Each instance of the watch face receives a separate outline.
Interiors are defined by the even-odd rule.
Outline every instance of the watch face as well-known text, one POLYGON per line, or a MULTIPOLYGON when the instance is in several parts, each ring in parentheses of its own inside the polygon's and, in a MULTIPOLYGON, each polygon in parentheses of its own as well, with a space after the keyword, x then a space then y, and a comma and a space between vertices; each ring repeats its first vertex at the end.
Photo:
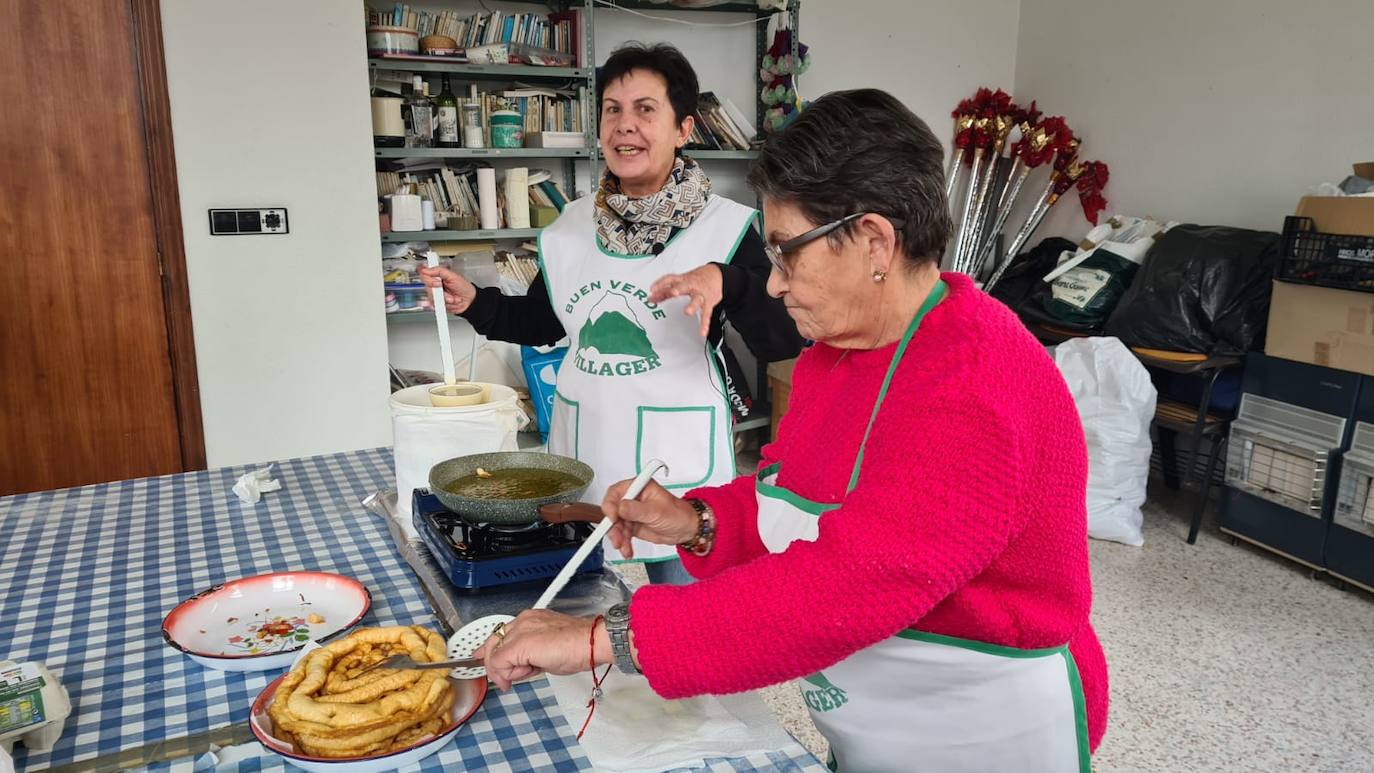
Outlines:
POLYGON ((605 614, 605 618, 608 623, 623 623, 628 621, 629 617, 629 613, 628 606, 624 604, 618 604, 611 607, 605 614))

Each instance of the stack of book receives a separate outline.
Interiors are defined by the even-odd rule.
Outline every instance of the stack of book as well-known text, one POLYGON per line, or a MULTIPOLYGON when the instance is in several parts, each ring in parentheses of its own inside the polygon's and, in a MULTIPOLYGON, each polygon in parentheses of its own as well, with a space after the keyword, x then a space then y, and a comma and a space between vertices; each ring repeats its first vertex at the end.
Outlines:
POLYGON ((499 94, 508 107, 520 113, 524 120, 524 129, 528 146, 530 136, 547 132, 576 133, 580 141, 575 147, 581 147, 586 144, 582 136, 584 129, 582 102, 585 96, 585 87, 574 89, 527 88, 506 89, 499 94))
POLYGON ((740 110, 728 99, 720 100, 711 92, 702 92, 699 96, 698 110, 694 117, 694 126, 686 150, 748 150, 753 146, 756 130, 740 110))
POLYGON ((546 63, 538 51, 563 53, 577 66, 581 66, 586 45, 582 38, 582 11, 577 9, 545 15, 536 13, 491 11, 464 15, 454 11, 414 11, 408 4, 396 3, 390 10, 366 7, 367 24, 405 27, 415 30, 420 39, 434 34, 451 38, 464 50, 503 44, 509 47, 510 60, 538 64, 546 63))

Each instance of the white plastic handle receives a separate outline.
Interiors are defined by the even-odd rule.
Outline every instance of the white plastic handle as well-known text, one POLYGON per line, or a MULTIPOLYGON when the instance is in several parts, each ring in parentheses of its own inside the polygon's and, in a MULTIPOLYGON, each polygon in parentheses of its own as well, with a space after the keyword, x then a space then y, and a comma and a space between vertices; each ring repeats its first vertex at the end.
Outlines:
MULTIPOLYGON (((444 298, 444 292, 442 286, 431 287, 433 304, 439 337, 445 384, 452 385, 457 383, 451 344, 449 325, 444 298)), ((435 251, 431 250, 426 253, 426 260, 429 268, 437 268, 439 257, 435 251)))
MULTIPOLYGON (((566 585, 576 571, 591 553, 602 541, 613 525, 613 519, 605 517, 597 526, 555 578, 534 605, 532 609, 545 609, 566 585)), ((624 499, 629 500, 637 498, 658 471, 667 469, 667 464, 657 459, 648 462, 626 491, 624 499)))

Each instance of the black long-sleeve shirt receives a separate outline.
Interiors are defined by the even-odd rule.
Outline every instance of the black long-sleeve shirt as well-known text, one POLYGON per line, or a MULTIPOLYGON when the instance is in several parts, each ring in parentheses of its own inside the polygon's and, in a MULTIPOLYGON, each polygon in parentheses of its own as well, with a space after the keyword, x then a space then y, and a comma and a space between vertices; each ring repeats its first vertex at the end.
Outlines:
MULTIPOLYGON (((800 354, 803 340, 781 301, 767 295, 766 284, 771 267, 764 252, 764 243, 757 231, 749 228, 729 263, 717 264, 722 272, 722 300, 713 311, 708 338, 714 344, 720 341, 723 322, 728 319, 757 359, 763 363, 789 359, 800 354)), ((491 339, 532 346, 551 345, 565 337, 566 331, 552 306, 542 273, 535 278, 526 296, 506 296, 496 287, 481 288, 463 316, 481 334, 491 339)))

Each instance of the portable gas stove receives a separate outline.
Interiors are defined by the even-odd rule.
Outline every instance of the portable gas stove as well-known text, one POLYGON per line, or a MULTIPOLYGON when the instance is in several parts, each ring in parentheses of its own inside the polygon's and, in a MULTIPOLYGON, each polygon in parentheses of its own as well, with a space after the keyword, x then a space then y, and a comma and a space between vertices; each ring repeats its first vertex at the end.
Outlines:
MULTIPOLYGON (((541 521, 529 526, 514 527, 491 524, 472 524, 450 511, 427 489, 415 489, 412 502, 412 516, 415 527, 437 562, 457 589, 473 591, 515 583, 551 579, 558 573, 595 528, 594 524, 582 522, 548 524, 541 521)), ((603 550, 599 544, 577 571, 581 573, 598 571, 603 565, 603 550)))

